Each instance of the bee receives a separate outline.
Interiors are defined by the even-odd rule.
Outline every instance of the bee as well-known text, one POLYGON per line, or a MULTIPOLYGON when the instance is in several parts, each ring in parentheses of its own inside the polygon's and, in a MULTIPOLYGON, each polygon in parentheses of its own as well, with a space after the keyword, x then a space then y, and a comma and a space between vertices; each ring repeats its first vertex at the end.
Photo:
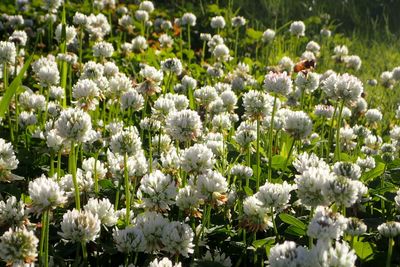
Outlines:
POLYGON ((294 66, 293 71, 297 73, 300 72, 304 72, 302 73, 307 74, 309 70, 313 70, 315 68, 316 64, 317 63, 313 60, 304 60, 299 62, 294 66))

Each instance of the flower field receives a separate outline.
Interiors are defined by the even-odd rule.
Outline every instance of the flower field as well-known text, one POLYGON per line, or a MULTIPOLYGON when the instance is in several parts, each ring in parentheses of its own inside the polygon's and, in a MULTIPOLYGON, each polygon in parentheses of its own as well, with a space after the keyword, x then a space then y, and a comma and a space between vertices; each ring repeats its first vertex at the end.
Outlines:
POLYGON ((291 19, 280 25, 277 19, 267 27, 261 26, 256 18, 245 17, 246 9, 236 8, 233 1, 199 1, 19 0, 0 2, 0 135, 0 266, 176 266, 243 266, 302 267, 400 266, 400 56, 395 48, 381 49, 377 41, 362 45, 354 33, 351 39, 338 31, 334 20, 325 14, 305 20, 291 19))

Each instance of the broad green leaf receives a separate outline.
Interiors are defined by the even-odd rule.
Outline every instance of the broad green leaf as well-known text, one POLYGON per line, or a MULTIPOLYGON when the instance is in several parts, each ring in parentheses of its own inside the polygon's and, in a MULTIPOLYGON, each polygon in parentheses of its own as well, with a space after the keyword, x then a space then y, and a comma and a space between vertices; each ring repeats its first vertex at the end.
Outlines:
POLYGON ((19 87, 22 81, 22 79, 31 62, 33 58, 34 54, 32 54, 26 62, 22 68, 19 73, 14 79, 1 99, 0 104, 0 118, 4 118, 5 113, 8 109, 10 103, 13 96, 19 87))
POLYGON ((294 226, 303 230, 305 230, 307 227, 302 221, 298 219, 291 215, 285 213, 281 213, 280 215, 279 213, 279 218, 284 222, 290 225, 294 226))
POLYGON ((285 160, 286 162, 286 157, 279 155, 274 155, 272 158, 272 167, 273 169, 277 169, 282 170, 284 168, 285 160))
POLYGON ((245 192, 247 196, 252 196, 253 195, 253 191, 250 187, 246 186, 242 189, 245 191, 245 192))
POLYGON ((360 259, 364 261, 368 259, 369 260, 373 259, 373 250, 374 245, 369 242, 355 241, 353 247, 357 255, 360 259))
POLYGON ((305 230, 293 225, 290 225, 285 231, 286 234, 289 234, 294 236, 298 236, 300 237, 305 235, 306 233, 306 231, 305 230))
POLYGON ((365 173, 361 176, 361 180, 365 182, 367 182, 371 181, 380 176, 384 173, 385 165, 385 164, 380 162, 378 163, 377 163, 375 168, 365 173))
POLYGON ((255 40, 257 40, 261 38, 263 34, 263 32, 254 30, 253 28, 248 28, 246 32, 247 36, 255 40))
POLYGON ((99 180, 98 182, 100 186, 104 189, 110 189, 114 188, 114 186, 112 182, 112 181, 105 179, 101 179, 103 180, 99 180))
POLYGON ((253 242, 252 245, 254 247, 257 249, 262 247, 268 244, 270 244, 271 245, 275 243, 275 237, 266 237, 268 238, 260 239, 259 239, 253 242))

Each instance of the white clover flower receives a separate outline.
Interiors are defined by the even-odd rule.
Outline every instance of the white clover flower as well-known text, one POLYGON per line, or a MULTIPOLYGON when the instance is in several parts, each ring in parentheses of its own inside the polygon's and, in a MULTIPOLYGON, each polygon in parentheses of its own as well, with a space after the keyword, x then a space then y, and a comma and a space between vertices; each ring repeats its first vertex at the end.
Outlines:
POLYGON ((35 235, 33 231, 29 231, 24 227, 20 228, 15 229, 11 228, 3 234, 0 238, 0 258, 7 263, 8 266, 34 266, 33 262, 36 261, 37 253, 37 248, 39 241, 35 235))
POLYGON ((210 24, 212 28, 217 29, 221 29, 225 27, 226 23, 224 17, 220 16, 216 16, 211 18, 211 24, 210 24))
POLYGON ((241 225, 246 228, 253 232, 262 231, 270 227, 272 227, 272 223, 268 215, 268 210, 262 207, 262 202, 254 196, 247 197, 243 202, 243 209, 244 215, 242 219, 241 225))
POLYGON ((304 139, 311 133, 313 125, 311 120, 307 114, 305 112, 301 111, 290 111, 286 113, 284 127, 285 131, 294 138, 297 139, 304 139))
POLYGON ((305 74, 303 72, 299 72, 295 80, 295 83, 297 87, 304 91, 308 93, 311 93, 315 91, 319 86, 319 82, 320 78, 319 79, 319 74, 312 72, 305 74))
POLYGON ((84 26, 87 22, 88 21, 87 16, 79 12, 76 12, 73 17, 73 23, 78 26, 84 26))
POLYGON ((289 57, 285 56, 279 61, 278 65, 282 71, 286 71, 287 73, 291 73, 293 70, 295 64, 294 63, 289 57))
POLYGON ((324 169, 329 170, 329 168, 328 164, 313 153, 309 154, 306 152, 302 152, 304 153, 299 154, 292 164, 299 173, 302 173, 307 170, 311 167, 320 168, 324 169))
POLYGON ((329 29, 323 28, 320 32, 321 36, 326 37, 330 37, 332 33, 331 32, 329 29))
MULTIPOLYGON (((80 193, 92 193, 94 184, 92 172, 88 172, 84 173, 82 169, 78 168, 76 174, 77 182, 79 189, 80 193)), ((61 188, 65 191, 68 198, 73 198, 75 190, 73 181, 72 176, 71 174, 68 174, 60 178, 60 184, 61 188)))
POLYGON ((255 193, 256 198, 262 202, 263 207, 268 208, 284 208, 288 203, 290 199, 290 192, 296 188, 292 185, 289 185, 285 180, 282 184, 275 184, 267 182, 259 188, 259 192, 255 193))
POLYGON ((272 96, 266 94, 258 91, 250 90, 250 91, 245 93, 243 97, 243 105, 245 109, 245 113, 248 118, 256 119, 260 119, 263 118, 268 115, 272 112, 273 101, 274 101, 272 96))
POLYGON ((336 162, 333 167, 333 172, 338 175, 340 176, 344 176, 350 179, 354 180, 358 180, 361 176, 361 171, 360 167, 356 164, 348 162, 336 162))
POLYGON ((37 123, 37 119, 36 115, 32 112, 28 112, 24 111, 20 113, 18 119, 18 124, 23 128, 25 128, 29 126, 34 125, 37 123))
POLYGON ((196 19, 197 19, 195 15, 192 13, 184 13, 181 19, 182 26, 183 25, 195 26, 196 24, 196 19))
POLYGON ((382 236, 390 238, 393 238, 399 235, 400 233, 400 222, 390 221, 389 221, 378 226, 378 231, 382 236))
POLYGON ((348 267, 354 267, 357 257, 354 250, 350 249, 350 247, 345 243, 335 242, 333 247, 331 243, 319 239, 317 243, 310 252, 310 255, 308 259, 305 263, 305 266, 316 266, 321 267, 325 266, 348 267))
POLYGON ((159 211, 165 211, 170 209, 170 205, 174 204, 177 193, 177 189, 174 181, 171 176, 163 174, 161 171, 157 170, 153 172, 144 176, 141 180, 139 189, 137 193, 138 197, 144 202, 143 205, 147 209, 159 211))
POLYGON ((381 112, 377 109, 367 109, 369 110, 365 113, 365 117, 368 123, 373 123, 381 121, 383 116, 381 112))
POLYGON ((225 178, 221 173, 214 171, 208 170, 200 174, 197 178, 197 182, 196 184, 197 190, 202 197, 203 198, 208 201, 214 203, 214 202, 218 205, 223 204, 227 200, 225 195, 228 189, 228 184, 225 178))
POLYGON ((328 208, 320 206, 318 206, 315 211, 314 217, 313 218, 308 226, 307 235, 314 238, 323 239, 327 240, 328 239, 333 239, 338 240, 342 236, 344 231, 347 227, 347 219, 339 213, 335 213, 328 208))
POLYGON ((303 21, 295 21, 290 25, 290 29, 289 32, 293 35, 297 36, 297 37, 306 35, 305 34, 305 25, 303 21))
POLYGON ((323 105, 319 104, 315 106, 314 113, 317 116, 319 116, 327 118, 332 118, 334 111, 334 107, 330 105, 323 105))
POLYGON ((232 266, 232 262, 229 256, 225 255, 225 253, 221 253, 221 252, 217 250, 212 253, 208 250, 207 250, 205 255, 201 258, 201 261, 212 262, 217 263, 224 267, 230 267, 232 266))
POLYGON ((342 176, 334 176, 334 179, 327 182, 325 187, 322 192, 329 198, 336 203, 337 206, 351 207, 357 201, 368 191, 368 188, 359 181, 350 179, 346 177, 342 176))
POLYGON ((167 34, 161 34, 158 40, 159 40, 161 48, 162 47, 171 47, 173 45, 174 41, 174 39, 170 36, 167 34))
MULTIPOLYGON (((65 39, 67 45, 72 43, 73 42, 75 38, 77 33, 75 27, 67 25, 65 25, 66 34, 65 39)), ((62 40, 62 25, 61 23, 57 25, 55 32, 55 39, 60 43, 62 40)))
POLYGON ((144 10, 148 12, 148 13, 152 13, 154 10, 154 6, 153 2, 149 1, 144 1, 140 3, 139 8, 140 10, 144 10))
POLYGON ((231 19, 231 23, 233 27, 240 27, 245 25, 246 23, 246 19, 244 17, 240 16, 236 16, 231 19))
POLYGON ((144 237, 142 232, 140 228, 136 227, 129 226, 127 228, 119 230, 118 229, 114 229, 113 234, 113 239, 118 251, 127 254, 134 252, 139 252, 143 250, 143 241, 144 237))
POLYGON ((349 127, 344 127, 346 128, 341 127, 339 130, 339 135, 341 146, 344 150, 350 151, 354 149, 358 143, 354 142, 357 137, 358 136, 354 134, 354 130, 353 129, 349 127))
POLYGON ((130 89, 122 94, 120 102, 121 108, 123 110, 131 109, 133 111, 137 111, 141 110, 144 106, 144 100, 143 96, 138 93, 137 90, 133 89, 130 89))
POLYGON ((24 31, 15 30, 9 38, 9 41, 12 42, 16 43, 20 46, 25 46, 28 38, 26 32, 24 31))
POLYGON ((328 182, 333 179, 332 175, 328 169, 321 167, 310 167, 305 170, 299 175, 296 175, 295 182, 297 186, 297 195, 303 205, 308 206, 315 207, 321 205, 328 205, 330 202, 329 198, 324 194, 323 195, 323 190, 328 182))
POLYGON ((161 67, 164 72, 171 72, 177 74, 175 75, 179 75, 181 74, 183 69, 182 64, 180 60, 176 58, 168 58, 168 59, 161 61, 161 67))
POLYGON ((165 257, 161 260, 155 259, 151 262, 150 263, 148 267, 182 267, 182 264, 180 262, 173 264, 173 262, 167 258, 165 257))
POLYGON ((98 179, 102 179, 105 178, 107 171, 107 170, 105 167, 104 163, 99 160, 94 159, 96 158, 91 157, 89 158, 85 158, 82 162, 82 169, 86 172, 90 172, 94 174, 96 172, 97 177, 98 179))
POLYGON ((214 155, 211 150, 206 146, 202 144, 196 144, 182 151, 181 161, 180 164, 183 170, 189 173, 201 173, 212 168, 215 162, 214 155))
POLYGON ((117 222, 117 217, 114 211, 114 205, 110 203, 110 201, 106 198, 101 200, 93 198, 90 198, 87 203, 83 208, 85 211, 93 213, 93 215, 97 215, 98 219, 102 222, 101 223, 109 227, 114 226, 117 222))
POLYGON ((96 42, 93 47, 93 56, 96 57, 102 57, 107 58, 111 57, 114 51, 114 48, 112 44, 107 42, 102 41, 100 42, 96 42))
POLYGON ((46 210, 53 209, 65 203, 67 199, 64 191, 60 188, 59 184, 51 179, 47 178, 43 175, 42 176, 30 182, 29 183, 29 195, 32 201, 32 210, 36 212, 36 213, 40 213, 46 210))
POLYGON ((98 104, 98 98, 100 94, 100 90, 95 82, 91 80, 87 79, 81 79, 73 86, 72 90, 72 94, 75 100, 77 100, 81 108, 86 108, 90 110, 94 110, 98 104))
POLYGON ((145 22, 149 20, 149 13, 147 11, 143 10, 139 10, 135 11, 135 15, 134 13, 136 19, 141 22, 145 22))
POLYGON ((256 124, 248 121, 243 121, 239 126, 233 138, 241 147, 245 148, 249 148, 249 146, 252 142, 256 140, 256 124))
POLYGON ((269 74, 265 75, 264 79, 264 83, 263 87, 268 91, 266 92, 274 93, 280 95, 286 96, 291 90, 292 92, 292 81, 286 72, 281 73, 277 73, 271 72, 269 74))
POLYGON ((26 217, 25 210, 25 205, 22 200, 17 201, 16 197, 14 196, 9 196, 6 201, 0 201, 0 226, 8 226, 21 225, 26 217))
POLYGON ((46 87, 50 87, 50 86, 59 84, 60 79, 60 75, 58 70, 57 67, 55 67, 51 65, 45 65, 40 68, 36 74, 37 77, 41 85, 41 86, 46 87))
POLYGON ((200 117, 196 111, 188 110, 183 110, 175 112, 169 113, 166 119, 166 130, 169 135, 174 139, 183 142, 196 140, 201 134, 202 130, 202 123, 200 117))
POLYGON ((12 175, 9 171, 16 169, 19 163, 19 162, 15 155, 12 144, 10 143, 6 143, 6 140, 0 138, 0 180, 3 181, 8 181, 12 180, 17 177, 12 175))
POLYGON ((82 70, 82 74, 80 78, 81 79, 87 79, 96 80, 103 76, 104 70, 104 66, 101 64, 97 63, 93 61, 89 61, 85 63, 82 70))
POLYGON ((356 70, 356 71, 360 69, 362 62, 359 56, 355 55, 350 55, 352 56, 347 56, 344 58, 345 64, 346 62, 346 67, 356 70))
POLYGON ((92 127, 90 115, 80 109, 69 108, 62 111, 59 117, 55 123, 56 128, 59 136, 69 141, 80 142, 84 142, 88 139, 88 135, 92 127))
POLYGON ((14 64, 16 57, 16 48, 14 42, 0 41, 0 64, 14 64))
POLYGON ((375 168, 376 165, 374 157, 368 156, 367 157, 363 159, 363 158, 358 157, 356 161, 356 164, 364 171, 368 171, 375 168))
POLYGON ((361 95, 363 91, 363 85, 361 81, 356 77, 346 73, 342 75, 331 74, 324 82, 322 88, 329 97, 341 99, 347 102, 355 102, 361 95))
POLYGON ((187 257, 194 252, 194 246, 193 241, 194 233, 191 227, 183 222, 173 221, 166 225, 163 230, 162 238, 163 246, 164 244, 163 250, 171 254, 172 255, 176 255, 180 254, 187 257))
POLYGON ((169 219, 165 218, 160 214, 155 212, 145 212, 138 215, 133 223, 143 232, 143 246, 144 252, 148 253, 152 253, 153 251, 160 250, 163 246, 162 239, 165 227, 169 224, 169 219))
POLYGON ((308 251, 302 246, 297 246, 295 242, 291 241, 286 241, 281 244, 277 244, 271 248, 269 258, 269 262, 271 267, 290 267, 303 266, 304 263, 309 255, 308 251))
POLYGON ((218 60, 216 61, 229 61, 231 58, 229 54, 230 51, 228 47, 224 44, 220 44, 216 45, 212 52, 213 56, 218 60))
POLYGON ((119 154, 123 155, 126 153, 129 155, 134 155, 138 153, 138 151, 141 151, 141 142, 138 131, 135 126, 130 126, 124 130, 117 133, 111 137, 110 146, 111 150, 115 153, 119 153, 119 154))
POLYGON ((199 207, 200 203, 200 196, 196 190, 197 189, 192 186, 188 185, 180 189, 176 197, 176 204, 181 210, 188 211, 196 210, 199 207))
POLYGON ((137 51, 141 51, 146 50, 148 46, 147 44, 147 40, 142 36, 138 36, 134 38, 133 38, 131 42, 132 44, 132 50, 137 51))
POLYGON ((353 236, 359 236, 363 234, 367 231, 367 227, 363 221, 355 217, 352 217, 348 219, 347 226, 345 233, 350 235, 353 236))
POLYGON ((306 50, 311 52, 315 54, 318 54, 320 50, 320 46, 317 42, 313 41, 309 41, 311 42, 308 42, 306 46, 306 50))
POLYGON ((62 232, 59 232, 59 235, 63 238, 74 243, 94 241, 99 235, 100 231, 101 222, 98 217, 98 216, 89 211, 80 211, 73 209, 74 210, 69 210, 63 215, 63 219, 60 224, 62 232))
POLYGON ((275 37, 276 34, 274 30, 270 29, 268 29, 264 31, 262 36, 262 40, 264 43, 268 43, 272 42, 275 37))

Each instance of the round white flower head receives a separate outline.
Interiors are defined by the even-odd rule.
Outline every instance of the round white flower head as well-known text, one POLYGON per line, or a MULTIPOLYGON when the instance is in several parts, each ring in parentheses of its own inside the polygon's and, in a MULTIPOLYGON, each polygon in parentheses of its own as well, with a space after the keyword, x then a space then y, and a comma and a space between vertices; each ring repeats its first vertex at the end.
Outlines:
POLYGON ((135 12, 135 17, 138 21, 145 22, 149 20, 149 13, 147 11, 143 10, 138 10, 136 11, 135 12))
POLYGON ((315 91, 319 86, 320 75, 314 72, 310 72, 306 74, 302 73, 304 72, 299 72, 295 80, 295 83, 297 87, 304 91, 308 93, 311 93, 315 91))
POLYGON ((46 87, 50 87, 50 86, 59 84, 60 79, 60 75, 58 70, 57 67, 55 67, 49 64, 41 67, 40 68, 36 74, 37 77, 41 85, 41 86, 46 87))
POLYGON ((308 251, 302 246, 297 246, 295 242, 291 241, 286 241, 281 244, 277 244, 271 248, 269 258, 269 262, 271 267, 288 267, 303 266, 306 259, 309 255, 308 251))
POLYGON ((142 231, 143 235, 143 248, 146 253, 152 253, 153 251, 160 250, 163 246, 162 239, 164 228, 168 225, 169 221, 168 219, 163 217, 161 214, 154 212, 145 212, 138 215, 133 224, 142 231))
POLYGON ((191 227, 184 223, 177 221, 173 221, 166 225, 163 230, 162 239, 161 239, 164 245, 163 250, 173 255, 177 255, 181 254, 185 257, 187 257, 194 252, 194 246, 193 241, 194 233, 191 227))
POLYGON ((96 215, 89 211, 80 211, 73 209, 74 210, 69 210, 63 215, 63 219, 60 224, 62 232, 58 232, 61 237, 74 243, 94 241, 99 235, 100 231, 101 222, 96 215))
POLYGON ((263 86, 268 92, 273 93, 280 95, 286 96, 291 90, 292 92, 292 81, 285 71, 281 73, 277 73, 271 72, 269 74, 265 75, 264 81, 264 85, 263 86))
POLYGON ((196 24, 196 19, 197 19, 195 15, 192 13, 184 13, 181 19, 182 26, 183 25, 195 26, 196 24))
POLYGON ((272 223, 268 215, 268 210, 262 207, 262 203, 254 195, 249 197, 244 200, 243 205, 243 211, 244 213, 241 219, 241 226, 253 232, 262 231, 270 227, 272 227, 272 223))
POLYGON ((12 144, 10 143, 6 143, 6 140, 0 138, 0 181, 8 181, 15 180, 12 178, 17 178, 12 175, 10 171, 16 169, 19 163, 19 162, 15 155, 12 144))
POLYGON ((289 30, 291 34, 297 36, 297 37, 306 35, 305 34, 305 25, 303 21, 295 21, 290 25, 290 29, 289 30))
POLYGON ((20 228, 15 229, 11 228, 3 234, 0 238, 0 258, 7 263, 8 266, 34 266, 33 262, 36 261, 37 253, 37 248, 39 241, 35 235, 33 231, 29 231, 24 227, 20 228))
POLYGON ((341 243, 337 241, 334 243, 334 247, 330 242, 326 242, 326 240, 318 240, 317 244, 313 248, 310 252, 310 255, 308 259, 305 263, 305 266, 320 266, 320 267, 324 266, 347 267, 354 267, 357 257, 354 250, 351 249, 345 242, 341 243))
POLYGON ((118 251, 127 254, 134 252, 138 252, 143 251, 143 241, 144 237, 142 232, 140 228, 138 227, 133 227, 131 226, 124 229, 118 230, 119 229, 114 229, 113 234, 113 239, 118 251))
POLYGON ((212 52, 213 56, 219 61, 229 61, 231 58, 229 54, 229 48, 224 44, 220 44, 216 45, 212 52))
POLYGON ((323 105, 319 104, 315 106, 314 114, 317 116, 319 116, 327 118, 332 118, 334 111, 334 107, 330 105, 323 105))
POLYGON ((182 267, 182 264, 180 262, 173 264, 173 262, 167 258, 165 257, 161 260, 155 259, 151 262, 150 263, 148 267, 182 267))
POLYGON ((137 194, 144 201, 143 206, 148 209, 152 210, 161 211, 165 211, 170 209, 170 205, 174 204, 177 193, 177 189, 174 181, 171 176, 163 174, 161 171, 158 170, 146 175, 142 178, 140 182, 140 186, 137 194))
POLYGON ((172 37, 167 34, 161 34, 158 40, 159 40, 161 48, 162 47, 171 47, 173 45, 174 41, 172 37))
POLYGON ((21 46, 25 46, 28 38, 26 32, 24 31, 15 30, 9 38, 9 41, 17 44, 21 46))
POLYGON ((132 44, 132 50, 137 51, 142 51, 147 49, 147 47, 148 47, 146 38, 142 36, 138 36, 134 38, 133 38, 131 42, 132 44))
POLYGON ((130 109, 133 111, 138 111, 142 109, 144 105, 144 99, 142 95, 137 92, 138 91, 134 89, 130 89, 122 94, 120 103, 121 105, 121 109, 124 110, 130 109))
POLYGON ((329 29, 323 28, 320 32, 321 36, 326 37, 330 37, 332 33, 331 32, 329 29))
POLYGON ((336 162, 333 167, 333 172, 337 175, 346 177, 353 180, 358 180, 361 176, 361 171, 360 167, 356 164, 349 162, 336 162))
POLYGON ((225 21, 224 17, 220 16, 216 16, 212 18, 211 19, 211 27, 215 29, 220 29, 224 28, 226 24, 225 21))
POLYGON ((202 144, 196 144, 184 150, 183 150, 180 164, 183 170, 189 173, 201 173, 212 168, 215 162, 214 155, 211 150, 206 146, 202 144))
POLYGON ((397 194, 394 199, 395 201, 395 205, 399 211, 400 209, 400 188, 397 192, 397 194))
MULTIPOLYGON (((77 33, 75 27, 67 25, 66 26, 65 31, 66 29, 66 35, 65 40, 67 45, 72 43, 73 42, 75 38, 77 33)), ((59 42, 63 41, 62 40, 62 24, 58 24, 55 31, 55 39, 59 42)))
POLYGON ((161 61, 161 67, 163 71, 168 72, 172 72, 176 74, 176 75, 180 75, 181 74, 183 69, 182 64, 180 60, 176 58, 168 58, 168 59, 161 61))
POLYGON ((350 235, 353 236, 359 236, 363 234, 367 231, 367 227, 365 223, 361 220, 355 217, 352 217, 348 219, 347 228, 345 231, 345 233, 350 235))
POLYGON ((16 56, 16 48, 14 42, 0 41, 0 64, 12 64, 15 62, 16 56))
POLYGON ((327 240, 328 239, 334 239, 338 240, 342 236, 344 231, 347 227, 347 219, 339 213, 336 213, 325 207, 320 206, 317 207, 313 218, 308 227, 307 235, 314 238, 323 239, 327 240))
POLYGON ((112 44, 107 42, 102 41, 100 42, 95 43, 92 49, 93 49, 93 56, 96 57, 102 57, 107 58, 111 57, 114 51, 114 48, 112 44))
POLYGON ((129 155, 134 155, 141 151, 141 141, 138 132, 137 128, 133 126, 130 126, 124 130, 117 133, 111 137, 110 146, 111 150, 115 153, 119 153, 119 154, 123 155, 126 153, 129 155))
POLYGON ((217 263, 224 267, 232 267, 232 262, 229 256, 226 256, 225 253, 221 253, 221 252, 217 250, 212 253, 208 250, 207 250, 205 255, 201 258, 201 261, 212 262, 217 263))
POLYGON ((176 197, 176 204, 179 208, 179 209, 183 210, 187 212, 193 212, 195 216, 198 206, 199 208, 200 202, 200 196, 194 187, 190 185, 188 185, 180 189, 176 197))
POLYGON ((347 102, 355 102, 361 95, 363 91, 363 85, 361 81, 356 77, 352 75, 346 73, 342 75, 331 74, 325 81, 322 87, 323 91, 324 90, 328 97, 337 98, 343 100, 347 102))
POLYGON ((293 138, 298 139, 304 139, 311 133, 313 125, 311 120, 307 114, 305 112, 301 111, 290 111, 286 113, 284 127, 285 131, 290 134, 293 138))
POLYGON ((336 203, 337 206, 341 206, 348 207, 352 206, 357 201, 365 194, 368 192, 368 188, 361 182, 357 180, 352 180, 346 177, 342 176, 334 176, 334 179, 328 181, 324 189, 323 188, 323 193, 329 198, 336 203))
POLYGON ((240 27, 245 25, 246 23, 246 19, 244 17, 240 16, 236 16, 231 19, 231 23, 233 27, 240 27))
POLYGON ((183 142, 196 140, 201 134, 202 130, 202 123, 200 117, 196 111, 190 110, 180 110, 182 111, 173 112, 169 113, 166 120, 166 130, 169 135, 174 139, 183 142))
POLYGON ((93 213, 93 215, 97 215, 98 219, 102 222, 101 223, 109 227, 114 226, 117 222, 117 217, 115 214, 114 209, 114 205, 110 203, 110 201, 106 198, 101 200, 93 198, 90 198, 87 203, 84 207, 84 210, 93 213))
POLYGON ((264 43, 268 43, 272 42, 275 37, 276 34, 274 30, 270 29, 268 29, 264 31, 262 36, 262 40, 264 43))
POLYGON ((250 91, 245 93, 243 97, 243 105, 245 109, 245 113, 247 117, 252 119, 255 120, 262 119, 268 115, 272 112, 273 101, 274 101, 272 96, 266 94, 258 91, 250 90, 250 91))
POLYGON ((262 202, 263 207, 268 208, 284 208, 288 203, 290 199, 290 192, 296 188, 285 181, 284 180, 283 184, 275 184, 267 182, 259 188, 259 192, 254 195, 262 202))
POLYGON ((365 114, 366 119, 368 123, 373 123, 381 121, 383 116, 381 112, 377 109, 368 109, 368 110, 365 114))
POLYGON ((225 178, 221 173, 214 171, 208 170, 200 174, 197 178, 197 190, 204 200, 215 204, 220 205, 226 202, 227 198, 226 197, 226 193, 228 190, 228 184, 225 178))
POLYGON ((88 135, 92 127, 90 115, 80 109, 69 108, 62 111, 59 117, 55 123, 55 126, 59 135, 60 136, 68 141, 80 142, 84 142, 88 139, 88 135))
POLYGON ((356 70, 356 71, 360 69, 362 62, 359 56, 355 55, 351 55, 344 58, 345 64, 346 62, 346 67, 356 70))
POLYGON ((279 61, 278 65, 279 67, 282 71, 286 71, 287 73, 291 73, 293 70, 295 64, 294 63, 289 57, 285 56, 279 61))
POLYGON ((378 231, 382 236, 390 238, 393 238, 399 235, 400 233, 400 222, 390 221, 389 221, 378 226, 378 231))
POLYGON ((322 192, 326 185, 328 181, 333 179, 332 175, 328 169, 320 167, 309 167, 300 175, 296 175, 295 182, 297 186, 297 190, 296 192, 302 204, 308 206, 315 207, 319 205, 328 205, 331 201, 322 192))
POLYGON ((144 1, 140 3, 139 8, 140 10, 144 10, 148 12, 148 13, 152 13, 154 10, 154 6, 153 2, 149 1, 144 1))
POLYGON ((313 41, 309 41, 311 42, 308 42, 306 46, 306 50, 311 52, 315 54, 318 54, 320 50, 320 46, 317 42, 313 41))
POLYGON ((72 91, 73 97, 77 100, 80 107, 84 109, 93 110, 95 109, 97 104, 98 104, 98 98, 100 94, 100 90, 95 82, 91 80, 87 79, 81 79, 73 86, 72 91))
POLYGON ((35 212, 40 213, 46 210, 53 209, 65 203, 67 199, 64 191, 60 187, 58 183, 42 175, 42 176, 30 182, 29 183, 29 195, 32 201, 32 208, 35 212))
POLYGON ((25 210, 25 205, 22 200, 18 201, 17 200, 15 196, 11 196, 5 201, 0 201, 0 226, 14 226, 22 225, 26 217, 25 210))

